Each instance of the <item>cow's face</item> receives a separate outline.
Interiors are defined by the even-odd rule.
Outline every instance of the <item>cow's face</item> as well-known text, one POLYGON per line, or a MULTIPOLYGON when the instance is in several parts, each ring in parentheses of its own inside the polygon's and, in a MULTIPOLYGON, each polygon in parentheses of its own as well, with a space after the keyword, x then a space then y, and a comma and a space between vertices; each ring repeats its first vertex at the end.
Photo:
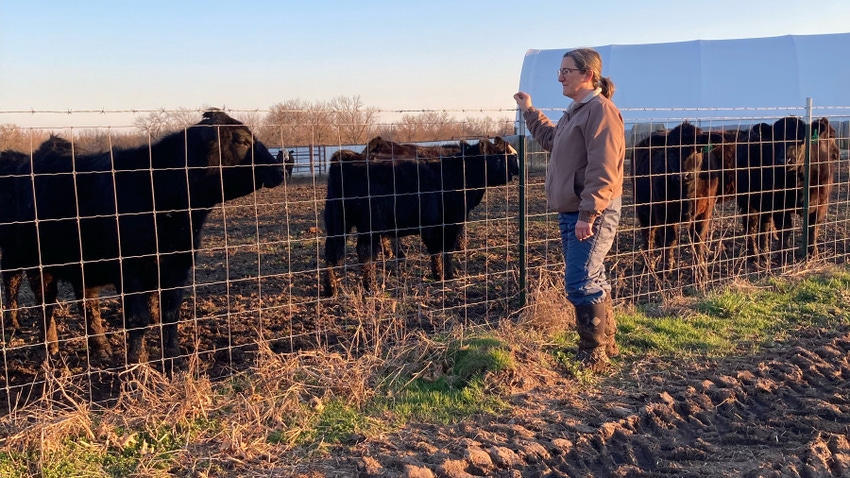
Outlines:
POLYGON ((796 173, 800 171, 804 164, 805 159, 806 137, 806 124, 797 117, 790 116, 777 120, 771 128, 772 134, 772 139, 771 150, 773 162, 776 166, 785 165, 789 173, 796 173))
POLYGON ((695 197, 702 168, 703 154, 692 146, 682 147, 674 146, 666 149, 666 166, 664 193, 664 201, 677 201, 684 200, 681 206, 682 216, 681 220, 687 220, 689 216, 690 205, 687 199, 695 197))
POLYGON ((828 118, 822 118, 812 123, 811 154, 811 165, 818 167, 824 165, 829 168, 827 173, 831 173, 832 169, 837 165, 840 158, 840 150, 836 141, 836 133, 834 129, 830 124, 828 118))
POLYGON ((194 142, 191 137, 197 136, 199 141, 206 145, 206 164, 203 168, 203 175, 207 178, 203 181, 207 194, 214 195, 218 189, 219 200, 227 200, 243 196, 263 187, 275 187, 283 182, 284 172, 282 162, 273 156, 263 144, 256 139, 247 127, 226 115, 221 113, 210 117, 205 116, 205 120, 189 129, 190 142, 194 142))
POLYGON ((492 143, 488 140, 484 139, 480 140, 477 146, 479 154, 484 154, 487 158, 488 171, 487 186, 497 186, 506 184, 512 180, 514 175, 519 175, 518 153, 514 147, 500 137, 496 137, 492 143))

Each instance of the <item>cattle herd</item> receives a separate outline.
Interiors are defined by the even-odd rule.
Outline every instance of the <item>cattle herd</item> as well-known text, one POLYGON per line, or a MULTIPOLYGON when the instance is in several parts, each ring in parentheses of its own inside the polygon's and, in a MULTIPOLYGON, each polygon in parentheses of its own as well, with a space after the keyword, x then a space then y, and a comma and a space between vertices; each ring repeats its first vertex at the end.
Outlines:
MULTIPOLYGON (((53 136, 32 153, 0 151, 0 266, 4 288, 3 329, 8 336, 20 328, 18 293, 25 278, 44 312, 40 334, 44 358, 59 352, 55 318, 60 280, 70 285, 83 305, 90 353, 106 359, 112 354, 97 301, 100 288, 113 285, 122 297, 128 363, 147 361, 144 337, 152 323, 163 325, 163 357, 169 360, 179 356, 178 314, 200 244, 205 219, 217 204, 282 184, 293 168, 293 152, 273 156, 245 125, 220 111, 206 111, 199 123, 144 147, 80 155, 67 140, 53 136)), ((663 270, 675 268, 674 249, 682 227, 689 229, 699 257, 704 257, 712 212, 717 202, 735 201, 741 213, 748 259, 767 263, 773 250, 787 250, 793 214, 808 214, 808 245, 813 252, 833 186, 839 155, 835 131, 825 118, 807 124, 794 116, 741 131, 704 131, 686 122, 667 131, 653 133, 635 146, 632 161, 635 208, 647 252, 659 251, 663 270)), ((325 228, 323 294, 334 297, 340 291, 347 236, 356 230, 356 249, 364 290, 374 290, 376 256, 380 253, 403 256, 399 238, 418 235, 431 258, 431 274, 435 281, 453 278, 452 253, 460 247, 463 226, 489 187, 507 185, 520 171, 517 151, 501 138, 427 147, 396 143, 377 137, 361 152, 341 150, 334 154, 328 170, 324 214, 325 228)))
POLYGON ((652 267, 660 260, 662 270, 670 271, 675 265, 674 249, 683 226, 689 229, 698 261, 704 261, 711 216, 716 202, 735 201, 740 213, 746 237, 746 256, 748 261, 766 265, 773 259, 772 251, 781 253, 783 260, 790 260, 793 216, 807 214, 809 253, 815 253, 820 228, 824 221, 838 166, 839 150, 834 129, 825 117, 808 124, 796 117, 788 116, 769 124, 761 123, 747 130, 705 132, 685 121, 671 130, 654 133, 636 144, 632 164, 636 215, 640 225, 645 249, 651 253, 660 250, 659 256, 649 259, 652 267))

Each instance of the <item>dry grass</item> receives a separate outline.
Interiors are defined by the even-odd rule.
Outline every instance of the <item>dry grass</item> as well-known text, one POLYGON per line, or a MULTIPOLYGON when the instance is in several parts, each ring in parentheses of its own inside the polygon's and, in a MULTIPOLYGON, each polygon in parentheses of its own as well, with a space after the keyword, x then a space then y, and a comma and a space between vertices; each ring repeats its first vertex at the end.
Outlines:
MULTIPOLYGON (((0 454, 5 453, 13 468, 26 471, 23 476, 43 476, 74 451, 68 443, 83 444, 92 459, 104 461, 104 456, 127 457, 134 476, 225 476, 238 468, 241 476, 266 476, 277 473, 295 473, 300 463, 330 449, 316 432, 318 418, 327 404, 339 402, 358 410, 380 391, 399 389, 417 377, 432 382, 446 373, 446 344, 453 338, 460 338, 486 330, 509 339, 519 349, 533 350, 538 321, 504 322, 500 328, 456 325, 447 329, 446 340, 438 340, 418 329, 410 329, 399 313, 399 300, 385 297, 352 295, 342 298, 350 317, 356 317, 348 343, 293 353, 276 353, 267 341, 257 341, 252 365, 221 381, 212 381, 194 355, 185 369, 169 379, 149 365, 136 365, 119 372, 120 394, 111 403, 91 403, 85 390, 89 376, 61 372, 56 369, 44 370, 44 392, 0 419, 0 454)), ((393 426, 392 418, 384 423, 373 423, 378 430, 393 426)), ((540 297, 551 294, 541 290, 540 297)))

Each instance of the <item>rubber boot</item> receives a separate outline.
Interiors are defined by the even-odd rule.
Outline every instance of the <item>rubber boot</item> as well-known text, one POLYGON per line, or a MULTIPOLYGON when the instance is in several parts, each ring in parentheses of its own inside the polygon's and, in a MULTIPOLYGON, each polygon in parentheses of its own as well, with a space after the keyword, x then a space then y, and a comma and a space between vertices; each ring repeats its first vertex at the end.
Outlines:
POLYGON ((576 305, 576 324, 579 336, 577 359, 582 367, 595 373, 602 373, 608 369, 610 361, 606 351, 607 339, 606 335, 607 313, 605 302, 593 304, 576 305))
POLYGON ((613 309, 613 302, 610 296, 606 294, 603 304, 604 304, 606 313, 605 338, 606 354, 610 357, 615 357, 619 355, 619 349, 616 340, 617 324, 613 309))

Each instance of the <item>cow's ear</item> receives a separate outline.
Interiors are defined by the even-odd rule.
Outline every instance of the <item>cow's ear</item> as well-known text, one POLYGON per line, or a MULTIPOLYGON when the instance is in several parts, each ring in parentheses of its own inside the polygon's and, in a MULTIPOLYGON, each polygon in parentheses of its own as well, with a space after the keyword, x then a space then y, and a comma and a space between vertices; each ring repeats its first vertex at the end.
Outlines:
POLYGON ((492 143, 486 138, 479 139, 479 147, 480 153, 484 155, 488 155, 495 154, 494 147, 492 143))
POLYGON ((830 128, 829 121, 826 117, 824 117, 817 120, 812 123, 812 135, 813 139, 817 139, 818 137, 825 136, 826 132, 827 134, 830 128))
POLYGON ((503 138, 499 136, 498 136, 493 139, 493 143, 497 151, 501 152, 505 152, 507 150, 505 142, 503 138))

